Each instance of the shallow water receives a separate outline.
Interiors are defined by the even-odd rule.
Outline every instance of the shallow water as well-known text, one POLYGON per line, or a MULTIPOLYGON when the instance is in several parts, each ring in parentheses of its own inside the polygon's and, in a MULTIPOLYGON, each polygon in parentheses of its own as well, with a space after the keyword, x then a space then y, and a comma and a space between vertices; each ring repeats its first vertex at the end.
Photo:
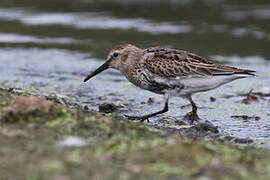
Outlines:
MULTIPOLYGON (((135 87, 125 80, 119 72, 112 70, 106 71, 87 83, 82 83, 84 76, 101 64, 112 46, 123 43, 132 43, 142 47, 146 47, 160 45, 188 50, 223 63, 258 71, 258 77, 236 81, 215 90, 195 95, 194 99, 198 104, 200 118, 208 120, 217 125, 224 134, 253 139, 266 146, 270 147, 270 113, 269 108, 270 100, 268 96, 260 98, 258 102, 247 105, 240 103, 244 97, 238 95, 246 94, 251 90, 266 94, 270 94, 270 74, 269 70, 270 62, 270 27, 269 23, 270 15, 270 4, 256 4, 252 1, 243 3, 235 1, 210 1, 206 4, 198 1, 167 1, 163 3, 156 1, 149 3, 142 1, 75 1, 54 0, 42 1, 24 0, 0 1, 0 82, 8 86, 24 87, 30 89, 37 88, 50 93, 56 92, 66 95, 75 101, 89 106, 89 108, 97 110, 99 105, 103 103, 113 103, 119 106, 118 113, 123 114, 134 114, 151 112, 162 108, 162 97, 135 87), (260 116, 260 120, 252 119, 245 120, 230 117, 236 115, 260 116), (150 97, 155 99, 153 103, 147 103, 150 97), (211 102, 209 97, 215 97, 217 101, 211 102)), ((171 127, 175 125, 175 121, 182 119, 184 114, 189 111, 191 107, 181 107, 188 103, 182 99, 174 98, 170 104, 170 112, 151 120, 150 124, 162 127, 171 127)))

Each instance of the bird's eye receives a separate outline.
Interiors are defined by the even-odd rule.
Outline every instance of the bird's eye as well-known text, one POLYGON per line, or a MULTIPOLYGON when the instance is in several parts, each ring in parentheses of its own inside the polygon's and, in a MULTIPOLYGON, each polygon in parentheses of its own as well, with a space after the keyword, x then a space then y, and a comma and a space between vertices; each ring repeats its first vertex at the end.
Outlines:
POLYGON ((115 52, 114 54, 113 52, 113 57, 115 57, 115 58, 119 56, 119 53, 115 52))

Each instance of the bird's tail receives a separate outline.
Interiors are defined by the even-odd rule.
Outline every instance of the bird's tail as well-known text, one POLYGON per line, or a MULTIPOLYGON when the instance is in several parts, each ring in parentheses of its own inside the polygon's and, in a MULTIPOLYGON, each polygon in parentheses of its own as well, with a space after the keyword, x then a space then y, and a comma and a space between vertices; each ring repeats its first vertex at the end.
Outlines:
POLYGON ((220 66, 218 70, 215 70, 217 71, 212 74, 215 76, 223 76, 238 75, 242 77, 255 76, 256 76, 256 71, 247 69, 240 69, 228 66, 220 66))
POLYGON ((243 69, 238 69, 240 70, 233 73, 235 74, 239 74, 252 76, 256 76, 255 72, 256 73, 257 72, 253 70, 243 69))

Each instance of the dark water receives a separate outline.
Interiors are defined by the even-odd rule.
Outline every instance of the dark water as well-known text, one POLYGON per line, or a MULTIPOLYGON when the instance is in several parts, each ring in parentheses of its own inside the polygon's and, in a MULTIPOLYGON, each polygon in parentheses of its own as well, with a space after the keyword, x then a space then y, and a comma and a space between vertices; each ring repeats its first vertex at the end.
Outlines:
MULTIPOLYGON (((75 101, 88 105, 92 109, 97 109, 98 105, 106 102, 112 102, 120 106, 119 113, 134 113, 154 111, 162 107, 160 96, 136 88, 128 82, 116 71, 107 71, 86 84, 82 83, 83 77, 102 63, 111 47, 124 43, 131 43, 141 47, 155 46, 159 45, 187 50, 218 61, 224 63, 240 67, 253 69, 258 71, 258 77, 246 80, 240 80, 213 91, 196 95, 194 99, 199 105, 199 113, 203 119, 207 119, 217 125, 223 133, 239 137, 247 137, 252 138, 268 146, 270 142, 270 101, 268 96, 260 98, 259 102, 248 105, 239 103, 244 98, 238 95, 248 93, 252 88, 254 92, 270 93, 270 22, 270 2, 262 1, 224 1, 220 0, 196 1, 186 0, 178 1, 174 0, 168 1, 138 1, 132 0, 128 1, 54 0, 0 0, 0 82, 6 85, 28 88, 40 88, 49 93, 56 92, 66 95, 75 101), (247 120, 230 118, 235 115, 260 116, 260 120, 251 119, 247 120), (154 102, 151 106, 146 103, 149 97, 154 98, 154 102), (215 102, 210 102, 210 97, 218 98, 215 102)), ((178 99, 173 99, 170 108, 170 112, 151 121, 155 125, 172 127, 177 119, 181 119, 190 107, 180 108, 188 102, 178 99)))

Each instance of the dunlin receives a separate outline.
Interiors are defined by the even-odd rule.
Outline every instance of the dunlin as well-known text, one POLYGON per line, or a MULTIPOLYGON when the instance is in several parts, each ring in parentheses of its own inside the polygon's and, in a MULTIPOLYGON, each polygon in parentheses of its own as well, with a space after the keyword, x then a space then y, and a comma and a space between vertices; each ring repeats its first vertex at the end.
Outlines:
POLYGON ((241 69, 233 67, 217 64, 207 59, 186 51, 174 49, 157 47, 153 47, 145 49, 142 49, 130 44, 115 46, 110 52, 105 63, 98 68, 84 79, 84 82, 101 72, 109 68, 113 68, 121 71, 130 82, 139 87, 164 96, 165 105, 163 109, 157 112, 141 116, 126 116, 131 119, 138 119, 142 121, 154 116, 168 111, 168 102, 170 96, 179 96, 188 99, 192 106, 192 111, 185 115, 185 119, 189 119, 192 122, 199 119, 197 112, 197 107, 192 98, 192 94, 207 91, 213 89, 237 79, 253 76, 255 71, 246 69, 241 69))

